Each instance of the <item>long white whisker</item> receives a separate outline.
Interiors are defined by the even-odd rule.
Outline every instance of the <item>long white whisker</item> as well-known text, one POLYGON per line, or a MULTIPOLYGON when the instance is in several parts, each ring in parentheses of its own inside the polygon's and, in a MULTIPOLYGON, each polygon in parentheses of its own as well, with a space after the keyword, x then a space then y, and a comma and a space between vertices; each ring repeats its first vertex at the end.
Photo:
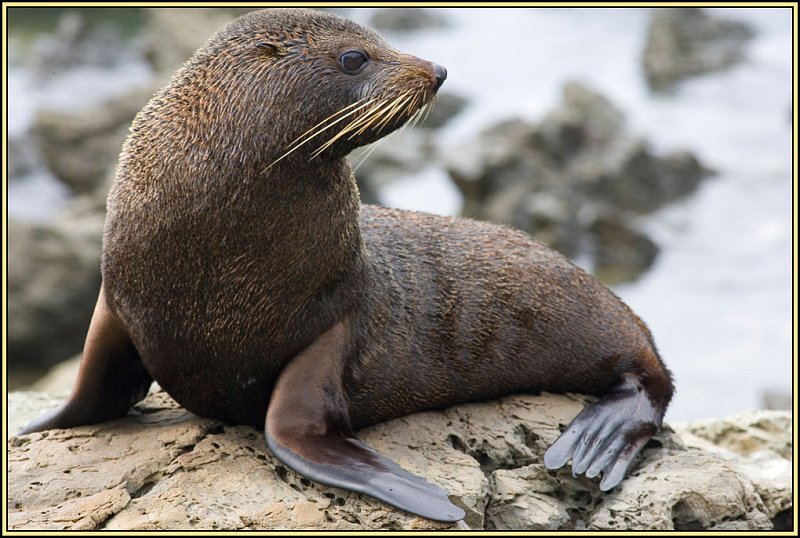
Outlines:
MULTIPOLYGON (((342 109, 332 114, 320 122, 316 125, 305 132, 289 144, 289 147, 296 143, 304 137, 310 133, 314 131, 327 122, 327 121, 341 113, 346 111, 353 107, 358 105, 368 99, 365 97, 342 109)), ((349 117, 350 114, 348 114, 342 117, 349 117)), ((368 103, 364 103, 365 107, 368 103)), ((357 110, 364 107, 359 107, 357 110)))
POLYGON ((428 117, 434 108, 436 103, 438 102, 438 93, 434 98, 433 100, 432 100, 426 105, 427 109, 421 123, 424 123, 428 118, 428 117))
POLYGON ((400 97, 399 97, 392 101, 385 101, 378 109, 376 106, 376 111, 369 119, 370 121, 364 123, 358 131, 353 134, 350 138, 363 134, 367 129, 377 124, 379 118, 385 114, 389 109, 391 109, 400 97))
POLYGON ((408 94, 404 94, 399 97, 389 111, 384 119, 376 125, 378 132, 387 126, 402 109, 402 108, 411 98, 408 94))
MULTIPOLYGON (((347 134, 351 132, 357 127, 363 124, 369 125, 374 116, 379 113, 380 108, 384 106, 382 102, 369 109, 368 109, 366 113, 345 126, 341 131, 334 136, 312 153, 311 158, 315 157, 334 144, 338 140, 347 134)), ((350 137, 351 139, 355 134, 350 137)))
POLYGON ((371 104, 375 99, 366 102, 354 109, 338 118, 298 143, 297 142, 307 134, 312 132, 326 121, 359 104, 363 99, 333 114, 299 137, 289 146, 289 150, 274 161, 264 170, 266 171, 317 136, 352 115, 356 113, 363 108, 371 104), (291 146, 296 143, 293 147, 291 146))
POLYGON ((385 141, 388 137, 377 140, 371 147, 369 147, 360 158, 359 163, 353 166, 353 171, 354 173, 358 170, 377 148, 380 145, 385 141))

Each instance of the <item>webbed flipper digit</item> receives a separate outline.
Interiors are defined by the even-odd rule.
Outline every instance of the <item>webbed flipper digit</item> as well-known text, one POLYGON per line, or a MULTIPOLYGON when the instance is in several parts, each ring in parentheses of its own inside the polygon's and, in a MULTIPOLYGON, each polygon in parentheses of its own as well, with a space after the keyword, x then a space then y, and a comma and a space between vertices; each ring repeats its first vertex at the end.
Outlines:
POLYGON ((660 426, 664 411, 655 405, 636 374, 625 374, 606 396, 585 408, 576 416, 558 439, 549 447, 544 456, 544 464, 549 469, 560 468, 572 459, 573 477, 584 473, 589 479, 603 473, 600 490, 608 491, 620 483, 633 460, 660 426))
POLYGON ((354 437, 350 428, 346 403, 342 387, 342 366, 347 347, 348 331, 345 322, 340 322, 319 337, 285 366, 274 388, 267 414, 265 432, 268 445, 278 459, 300 475, 319 483, 369 495, 401 509, 434 520, 453 522, 463 519, 465 512, 448 501, 447 491, 409 472, 354 437))

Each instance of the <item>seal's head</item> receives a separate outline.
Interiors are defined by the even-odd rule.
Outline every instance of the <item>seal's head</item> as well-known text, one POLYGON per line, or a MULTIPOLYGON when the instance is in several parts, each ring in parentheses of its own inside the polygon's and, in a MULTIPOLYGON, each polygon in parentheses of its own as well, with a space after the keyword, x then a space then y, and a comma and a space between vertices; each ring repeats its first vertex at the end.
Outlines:
POLYGON ((214 150, 271 166, 280 161, 298 163, 340 158, 359 146, 374 142, 423 112, 446 77, 446 70, 440 66, 394 50, 374 31, 331 13, 300 9, 270 9, 250 13, 233 21, 219 31, 187 63, 177 75, 164 97, 174 109, 173 116, 192 131, 215 135, 214 150), (185 110, 187 102, 194 110, 185 110))

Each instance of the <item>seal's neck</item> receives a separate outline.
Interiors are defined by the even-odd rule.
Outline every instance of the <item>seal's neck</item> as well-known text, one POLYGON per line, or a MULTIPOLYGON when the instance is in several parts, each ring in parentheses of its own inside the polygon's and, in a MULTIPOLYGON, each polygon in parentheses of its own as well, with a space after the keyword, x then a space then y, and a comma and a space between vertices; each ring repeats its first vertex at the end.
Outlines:
POLYGON ((322 285, 341 279, 362 263, 364 255, 364 248, 359 227, 359 198, 355 178, 346 157, 337 160, 318 163, 307 163, 303 166, 294 165, 276 166, 252 185, 254 196, 253 204, 268 230, 273 242, 265 246, 272 250, 276 245, 293 253, 294 258, 286 263, 306 268, 303 272, 320 280, 314 284, 322 285))
POLYGON ((267 261, 274 282, 282 282, 278 300, 291 310, 303 311, 310 307, 309 299, 316 298, 316 304, 325 304, 328 312, 317 312, 303 323, 326 323, 339 317, 354 307, 358 298, 358 291, 363 285, 363 272, 366 266, 366 256, 359 226, 359 196, 354 176, 347 160, 343 158, 328 163, 302 167, 275 168, 254 187, 260 207, 259 213, 269 240, 256 247, 263 249, 261 259, 267 261))
POLYGON ((295 242, 300 251, 314 258, 324 266, 330 265, 343 266, 354 262, 363 255, 363 244, 359 228, 359 194, 352 170, 346 158, 319 163, 277 165, 256 180, 252 187, 261 207, 260 213, 276 235, 280 235, 286 243, 295 242))

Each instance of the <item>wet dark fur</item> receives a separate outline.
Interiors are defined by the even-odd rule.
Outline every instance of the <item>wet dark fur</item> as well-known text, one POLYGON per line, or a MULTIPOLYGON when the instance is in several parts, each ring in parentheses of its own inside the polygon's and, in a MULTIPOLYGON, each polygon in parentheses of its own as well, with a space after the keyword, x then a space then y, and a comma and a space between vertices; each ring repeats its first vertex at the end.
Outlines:
POLYGON ((407 119, 406 115, 383 130, 338 142, 316 159, 309 156, 326 136, 272 165, 298 136, 340 109, 362 97, 417 85, 421 94, 430 90, 431 76, 427 62, 394 51, 375 34, 348 21, 323 13, 305 12, 299 26, 297 12, 289 16, 278 10, 247 15, 221 30, 138 115, 121 156, 117 179, 109 198, 102 270, 111 308, 123 320, 147 370, 179 403, 197 414, 263 426, 270 395, 282 366, 338 320, 347 319, 351 330, 342 376, 346 400, 341 411, 356 428, 415 411, 528 390, 575 391, 602 394, 626 372, 638 372, 653 404, 662 416, 673 390, 670 376, 657 354, 647 327, 604 286, 561 256, 519 232, 485 223, 359 205, 357 188, 345 156, 356 147, 380 138, 407 119), (356 45, 371 55, 370 66, 360 76, 345 75, 334 66, 338 53, 356 45))

